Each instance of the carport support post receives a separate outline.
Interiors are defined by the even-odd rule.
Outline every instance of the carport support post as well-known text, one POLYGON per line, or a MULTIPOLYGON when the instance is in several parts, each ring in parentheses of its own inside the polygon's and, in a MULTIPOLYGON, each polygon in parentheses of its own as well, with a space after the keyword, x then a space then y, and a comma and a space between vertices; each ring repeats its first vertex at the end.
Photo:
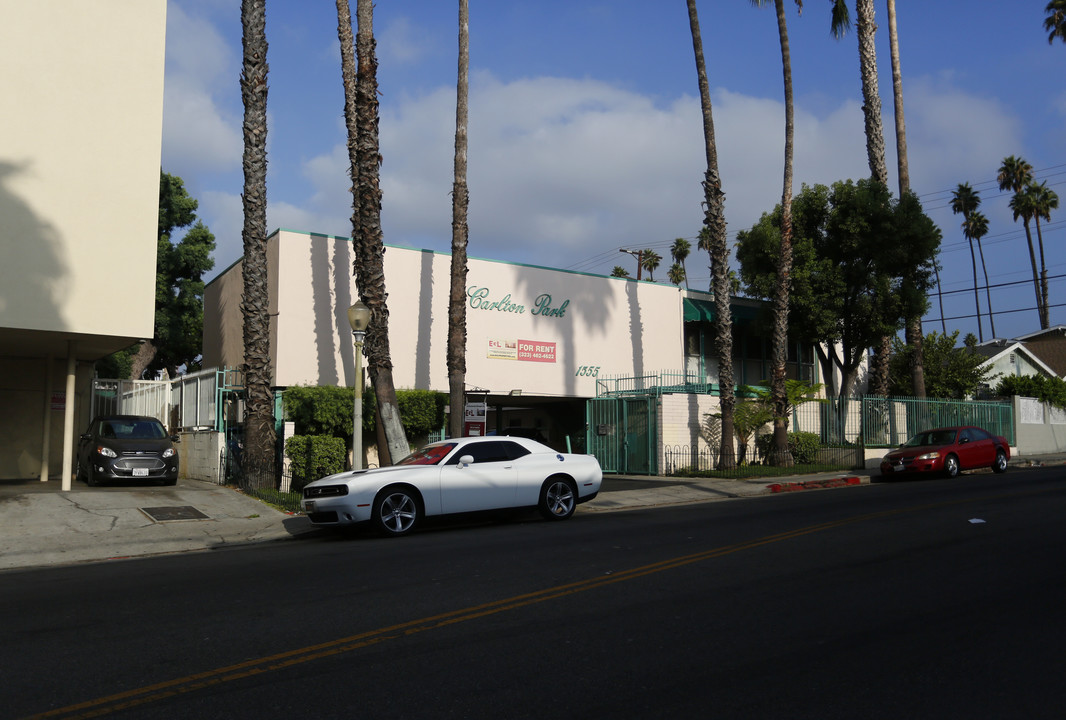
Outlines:
POLYGON ((68 349, 64 410, 64 425, 63 458, 61 469, 62 491, 67 492, 71 491, 71 481, 73 462, 73 437, 76 367, 75 341, 71 340, 68 349))

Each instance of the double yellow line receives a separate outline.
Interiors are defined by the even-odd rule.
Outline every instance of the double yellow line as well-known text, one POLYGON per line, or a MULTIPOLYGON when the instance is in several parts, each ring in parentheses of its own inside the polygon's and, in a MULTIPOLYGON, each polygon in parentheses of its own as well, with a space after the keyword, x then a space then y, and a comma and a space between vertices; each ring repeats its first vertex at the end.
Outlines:
POLYGON ((432 630, 584 592, 747 550, 878 518, 935 508, 1030 493, 1011 493, 995 497, 971 498, 861 515, 823 523, 616 572, 398 624, 323 643, 239 663, 131 690, 38 714, 31 718, 91 718, 113 713, 233 681, 268 673, 432 630))

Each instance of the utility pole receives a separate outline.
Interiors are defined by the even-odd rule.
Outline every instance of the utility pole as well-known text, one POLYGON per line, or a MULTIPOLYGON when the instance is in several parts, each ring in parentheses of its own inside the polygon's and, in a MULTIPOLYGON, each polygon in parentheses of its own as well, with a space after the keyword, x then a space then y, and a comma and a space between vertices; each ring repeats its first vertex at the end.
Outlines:
POLYGON ((639 281, 641 277, 643 261, 643 255, 644 251, 642 250, 633 251, 625 249, 620 249, 620 252, 632 255, 637 258, 637 275, 636 279, 639 281))

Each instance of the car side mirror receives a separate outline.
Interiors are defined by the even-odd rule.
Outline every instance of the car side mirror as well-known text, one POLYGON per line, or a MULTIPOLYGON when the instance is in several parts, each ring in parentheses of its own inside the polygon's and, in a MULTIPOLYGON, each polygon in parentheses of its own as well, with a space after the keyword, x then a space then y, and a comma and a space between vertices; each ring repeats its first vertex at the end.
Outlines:
POLYGON ((969 438, 963 438, 960 440, 960 444, 965 444, 971 441, 970 440, 969 438))
POLYGON ((469 455, 464 455, 459 458, 459 463, 460 467, 474 464, 474 460, 473 456, 469 455))
POLYGON ((172 442, 180 442, 180 436, 178 435, 172 435, 170 438, 172 442))

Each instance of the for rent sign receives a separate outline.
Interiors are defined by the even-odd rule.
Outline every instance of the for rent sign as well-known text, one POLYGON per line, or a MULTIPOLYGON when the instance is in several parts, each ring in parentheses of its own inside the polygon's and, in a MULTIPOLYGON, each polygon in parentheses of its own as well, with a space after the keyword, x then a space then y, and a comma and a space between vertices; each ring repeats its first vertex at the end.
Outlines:
POLYGON ((487 342, 487 357, 493 359, 506 359, 533 362, 555 363, 557 356, 557 344, 553 342, 537 341, 533 340, 489 338, 487 342))
POLYGON ((544 342, 523 340, 519 340, 517 350, 517 359, 522 361, 556 363, 556 343, 552 342, 544 342))

